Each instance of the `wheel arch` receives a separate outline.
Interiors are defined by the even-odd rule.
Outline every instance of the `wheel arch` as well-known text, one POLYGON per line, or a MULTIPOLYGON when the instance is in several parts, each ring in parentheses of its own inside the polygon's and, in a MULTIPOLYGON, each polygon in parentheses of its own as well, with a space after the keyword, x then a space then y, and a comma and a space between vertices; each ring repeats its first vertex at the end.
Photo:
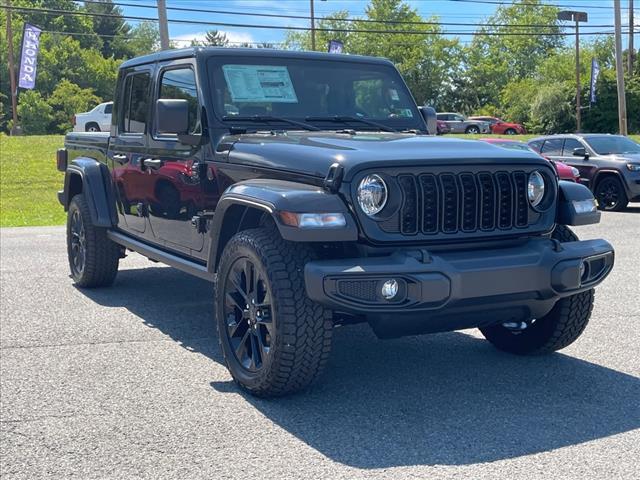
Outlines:
POLYGON ((630 193, 631 193, 623 175, 619 170, 613 169, 602 169, 597 171, 593 178, 592 182, 594 194, 596 190, 599 182, 603 179, 609 177, 614 177, 618 179, 621 183, 628 197, 630 197, 630 193))
POLYGON ((209 231, 211 236, 207 265, 210 272, 217 271, 220 256, 229 240, 237 233, 243 230, 270 225, 275 229, 284 240, 296 242, 338 242, 355 241, 358 237, 357 226, 347 207, 340 197, 315 186, 293 182, 273 180, 256 180, 241 182, 229 188, 222 196, 214 213, 209 231), (346 226, 338 229, 302 229, 286 225, 280 219, 279 213, 283 211, 301 213, 342 213, 346 220, 346 226))
POLYGON ((85 157, 80 157, 73 160, 66 169, 64 187, 60 200, 65 210, 68 211, 69 205, 73 197, 81 192, 85 195, 93 224, 100 227, 111 227, 117 223, 117 216, 115 198, 107 166, 97 160, 85 157))

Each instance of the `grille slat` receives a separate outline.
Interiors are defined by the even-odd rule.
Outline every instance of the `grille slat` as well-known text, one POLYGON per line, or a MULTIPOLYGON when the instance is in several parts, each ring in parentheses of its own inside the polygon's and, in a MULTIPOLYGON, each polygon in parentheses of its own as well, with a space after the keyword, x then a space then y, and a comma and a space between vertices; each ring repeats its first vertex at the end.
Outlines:
POLYGON ((522 171, 508 172, 499 172, 423 174, 419 175, 403 174, 398 176, 398 182, 403 194, 403 201, 399 215, 399 231, 404 235, 449 233, 499 230, 528 227, 528 203, 526 191, 526 173, 522 171))

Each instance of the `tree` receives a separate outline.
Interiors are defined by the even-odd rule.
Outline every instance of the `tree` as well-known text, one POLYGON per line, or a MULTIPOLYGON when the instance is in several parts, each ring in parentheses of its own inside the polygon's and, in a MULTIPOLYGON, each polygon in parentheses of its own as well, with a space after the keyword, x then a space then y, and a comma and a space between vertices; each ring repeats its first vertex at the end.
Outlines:
POLYGON ((132 57, 144 55, 152 53, 159 49, 160 41, 160 36, 158 28, 155 23, 148 21, 143 21, 133 28, 131 29, 127 45, 130 51, 132 57))
POLYGON ((539 90, 533 101, 531 108, 531 116, 532 120, 531 129, 536 132, 544 134, 550 134, 567 132, 575 130, 575 109, 571 102, 573 95, 573 89, 561 84, 551 84, 543 87, 539 90))
POLYGON ((130 56, 132 52, 127 43, 127 37, 131 31, 131 27, 126 22, 121 9, 112 3, 112 0, 100 0, 96 3, 86 3, 85 8, 87 12, 107 15, 109 16, 97 15, 92 17, 93 29, 95 33, 102 36, 102 45, 101 52, 104 57, 126 58, 130 56))
POLYGON ((229 41, 225 33, 217 30, 210 30, 206 32, 205 38, 201 41, 194 40, 191 42, 191 46, 214 46, 225 47, 229 45, 229 41))

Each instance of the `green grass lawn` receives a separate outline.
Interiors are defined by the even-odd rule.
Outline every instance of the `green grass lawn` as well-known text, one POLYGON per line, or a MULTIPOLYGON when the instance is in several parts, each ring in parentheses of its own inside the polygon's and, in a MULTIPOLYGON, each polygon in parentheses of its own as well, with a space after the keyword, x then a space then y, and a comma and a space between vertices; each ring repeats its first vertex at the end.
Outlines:
POLYGON ((63 146, 64 139, 63 135, 10 137, 0 133, 0 227, 20 226, 59 225, 65 222, 65 213, 57 199, 56 192, 62 188, 63 174, 56 169, 55 156, 56 150, 63 146))
MULTIPOLYGON (((11 137, 0 134, 0 227, 54 225, 64 224, 65 214, 57 199, 56 192, 62 188, 63 174, 56 170, 55 159, 55 151, 63 145, 64 139, 63 135, 11 137)), ((501 137, 525 141, 537 135, 502 136, 501 137)), ((447 135, 456 138, 481 138, 489 135, 447 135)), ((640 135, 632 135, 631 138, 640 143, 640 135)))

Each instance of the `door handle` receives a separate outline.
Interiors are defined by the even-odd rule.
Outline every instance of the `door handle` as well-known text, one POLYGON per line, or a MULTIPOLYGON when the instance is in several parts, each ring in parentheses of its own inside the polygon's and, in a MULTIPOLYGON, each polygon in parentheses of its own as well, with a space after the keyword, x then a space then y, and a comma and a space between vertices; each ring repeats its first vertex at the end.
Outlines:
POLYGON ((163 162, 161 159, 157 159, 147 158, 148 159, 143 159, 142 162, 143 167, 154 169, 158 169, 162 166, 163 162))
POLYGON ((118 162, 119 163, 126 163, 127 159, 127 156, 123 154, 114 154, 112 157, 114 161, 118 162))

